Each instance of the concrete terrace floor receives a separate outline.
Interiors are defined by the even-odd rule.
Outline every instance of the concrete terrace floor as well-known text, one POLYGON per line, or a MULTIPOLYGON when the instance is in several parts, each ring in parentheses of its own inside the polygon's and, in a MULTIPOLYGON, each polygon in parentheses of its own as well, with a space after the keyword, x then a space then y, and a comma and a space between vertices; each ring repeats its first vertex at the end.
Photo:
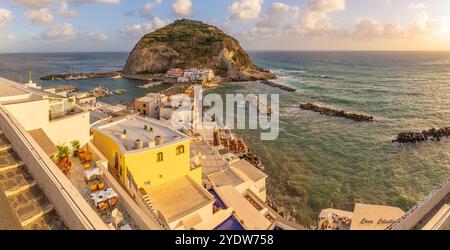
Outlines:
MULTIPOLYGON (((81 163, 79 159, 71 156, 72 167, 71 172, 67 176, 72 183, 78 190, 83 197, 93 209, 101 218, 106 224, 112 223, 111 213, 114 208, 117 208, 123 215, 123 222, 121 225, 129 224, 133 230, 139 230, 139 228, 132 219, 129 215, 127 211, 120 205, 120 203, 113 208, 108 208, 106 211, 102 212, 97 209, 93 201, 90 196, 93 192, 90 190, 90 186, 94 184, 98 184, 100 181, 94 181, 86 183, 84 179, 84 167, 81 163)), ((109 188, 106 185, 105 188, 109 188)))

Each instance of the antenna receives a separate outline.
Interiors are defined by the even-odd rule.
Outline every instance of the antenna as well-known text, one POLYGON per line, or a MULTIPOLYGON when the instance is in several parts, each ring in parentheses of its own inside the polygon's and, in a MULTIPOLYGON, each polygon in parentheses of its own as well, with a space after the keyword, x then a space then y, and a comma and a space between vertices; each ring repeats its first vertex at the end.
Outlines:
POLYGON ((32 82, 32 71, 30 70, 28 70, 28 83, 31 84, 32 82))

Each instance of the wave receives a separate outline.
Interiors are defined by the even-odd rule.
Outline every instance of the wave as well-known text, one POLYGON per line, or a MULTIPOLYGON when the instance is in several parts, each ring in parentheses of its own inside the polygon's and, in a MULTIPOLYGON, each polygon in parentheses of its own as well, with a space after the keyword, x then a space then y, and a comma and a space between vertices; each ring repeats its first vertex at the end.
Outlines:
POLYGON ((423 62, 422 65, 432 66, 435 65, 450 65, 450 60, 448 59, 446 60, 433 61, 427 62, 423 62))

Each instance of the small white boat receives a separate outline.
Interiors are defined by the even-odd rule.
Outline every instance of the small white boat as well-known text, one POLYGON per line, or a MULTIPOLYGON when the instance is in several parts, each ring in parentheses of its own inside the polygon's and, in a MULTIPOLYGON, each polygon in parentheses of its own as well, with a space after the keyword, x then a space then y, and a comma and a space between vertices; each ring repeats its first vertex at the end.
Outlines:
POLYGON ((114 80, 119 79, 123 78, 122 77, 121 75, 117 75, 112 77, 110 78, 112 79, 116 79, 114 80))

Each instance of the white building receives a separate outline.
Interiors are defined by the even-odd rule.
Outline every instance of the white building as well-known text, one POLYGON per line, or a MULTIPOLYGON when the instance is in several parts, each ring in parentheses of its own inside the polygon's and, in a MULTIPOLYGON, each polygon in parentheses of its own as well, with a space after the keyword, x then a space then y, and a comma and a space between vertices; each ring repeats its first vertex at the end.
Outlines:
POLYGON ((210 81, 214 79, 214 73, 212 69, 200 69, 192 68, 194 69, 189 69, 184 71, 183 77, 179 77, 178 80, 180 82, 196 81, 210 81))
POLYGON ((55 145, 64 144, 69 145, 72 140, 79 140, 82 145, 88 143, 89 139, 89 113, 83 111, 76 106, 72 100, 37 89, 33 88, 28 88, 21 84, 10 81, 6 79, 0 78, 0 87, 1 91, 0 98, 0 102, 21 124, 27 131, 38 130, 42 130, 51 140, 55 145))

